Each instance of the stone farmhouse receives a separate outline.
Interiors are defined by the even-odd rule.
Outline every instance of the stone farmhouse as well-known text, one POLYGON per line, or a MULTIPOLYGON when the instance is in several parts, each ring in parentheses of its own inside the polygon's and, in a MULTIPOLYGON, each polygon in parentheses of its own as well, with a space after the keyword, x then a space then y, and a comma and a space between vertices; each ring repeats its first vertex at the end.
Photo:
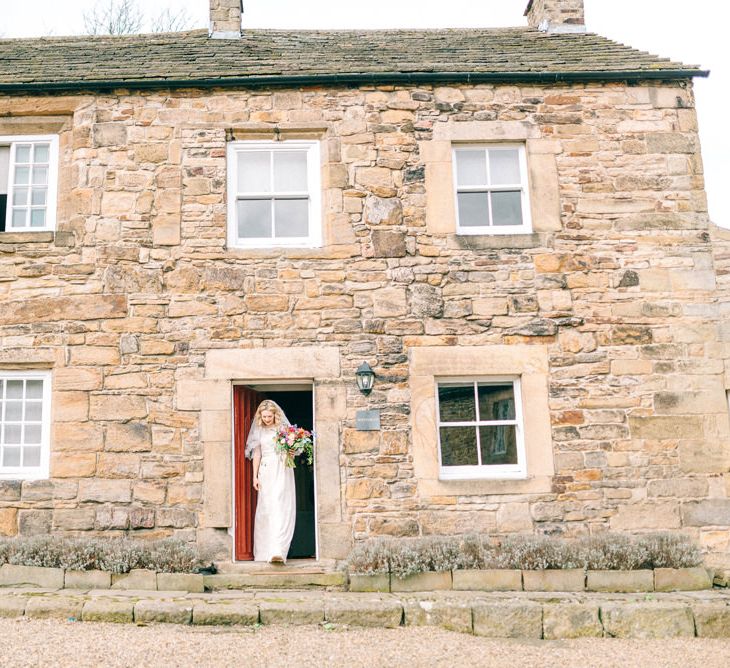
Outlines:
POLYGON ((219 560, 250 560, 254 498, 243 446, 253 410, 262 396, 278 400, 293 422, 316 429, 316 464, 297 468, 298 521, 292 556, 344 559, 353 542, 375 536, 518 532, 575 535, 603 532, 683 531, 701 543, 710 565, 730 567, 730 352, 730 236, 709 224, 691 81, 708 73, 586 33, 582 0, 530 0, 526 26, 508 29, 360 31, 241 30, 240 0, 210 0, 211 30, 151 35, 0 40, 0 534, 180 536, 219 560), (356 370, 374 371, 369 394, 358 386, 356 370))

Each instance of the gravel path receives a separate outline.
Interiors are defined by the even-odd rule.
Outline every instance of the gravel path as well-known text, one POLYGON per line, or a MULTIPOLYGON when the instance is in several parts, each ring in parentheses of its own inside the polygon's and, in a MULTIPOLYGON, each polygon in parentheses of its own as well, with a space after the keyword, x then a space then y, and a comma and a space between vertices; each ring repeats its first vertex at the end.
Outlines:
POLYGON ((22 619, 0 619, 0 666, 108 667, 158 667, 275 666, 303 668, 325 666, 410 668, 470 666, 509 667, 552 666, 563 668, 633 666, 664 668, 698 666, 705 668, 726 668, 730 663, 730 640, 653 640, 509 641, 495 641, 433 628, 367 629, 326 628, 322 627, 200 628, 165 625, 147 627, 22 619))

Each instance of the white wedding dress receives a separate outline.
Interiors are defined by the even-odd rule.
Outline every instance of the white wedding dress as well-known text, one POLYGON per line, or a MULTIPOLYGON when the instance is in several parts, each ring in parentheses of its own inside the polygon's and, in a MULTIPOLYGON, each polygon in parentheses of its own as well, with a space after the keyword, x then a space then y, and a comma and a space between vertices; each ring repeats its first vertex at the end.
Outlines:
POLYGON ((296 517, 296 497, 294 471, 285 465, 283 456, 276 451, 274 441, 277 432, 276 428, 260 427, 255 437, 258 442, 249 444, 254 448, 259 447, 261 451, 261 461, 258 474, 259 482, 258 499, 254 523, 254 561, 269 561, 276 556, 286 559, 294 532, 296 517))

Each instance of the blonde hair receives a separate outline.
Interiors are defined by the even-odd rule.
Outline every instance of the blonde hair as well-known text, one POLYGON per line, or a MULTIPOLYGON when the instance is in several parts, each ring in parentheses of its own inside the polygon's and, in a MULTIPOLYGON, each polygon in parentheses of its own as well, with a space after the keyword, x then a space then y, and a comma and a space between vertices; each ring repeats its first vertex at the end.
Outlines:
POLYGON ((254 416, 254 423, 260 427, 264 427, 264 425, 261 417, 261 413, 268 410, 274 414, 274 426, 279 427, 282 425, 283 419, 282 421, 283 416, 282 412, 278 405, 273 400, 264 400, 259 405, 254 416))

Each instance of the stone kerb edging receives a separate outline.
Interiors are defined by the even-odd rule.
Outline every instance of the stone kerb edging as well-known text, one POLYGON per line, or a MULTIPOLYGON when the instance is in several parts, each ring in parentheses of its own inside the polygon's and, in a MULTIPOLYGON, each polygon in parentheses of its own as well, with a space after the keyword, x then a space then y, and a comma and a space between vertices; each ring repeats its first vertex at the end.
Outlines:
POLYGON ((53 568, 5 564, 0 567, 0 587, 37 587, 47 589, 78 589, 145 590, 196 592, 202 593, 204 589, 204 575, 180 573, 159 573, 149 570, 137 569, 124 574, 114 574, 100 570, 78 571, 67 570, 60 568, 53 568))
POLYGON ((160 623, 238 626, 265 624, 306 625, 327 623, 364 627, 434 626, 491 638, 542 639, 567 639, 587 637, 648 638, 689 637, 730 638, 730 592, 719 590, 689 594, 654 594, 650 600, 643 594, 621 596, 595 593, 569 594, 449 592, 386 594, 311 591, 227 592, 223 594, 207 594, 121 590, 62 590, 51 592, 38 589, 12 589, 0 593, 0 617, 52 618, 68 620, 128 623, 160 623))
POLYGON ((350 574, 349 579, 349 590, 355 592, 413 592, 455 590, 462 591, 591 592, 619 593, 691 591, 711 589, 713 585, 713 574, 703 567, 677 569, 661 568, 650 570, 624 571, 586 571, 582 569, 544 570, 531 571, 511 570, 460 570, 418 573, 402 579, 391 574, 367 575, 350 574))

